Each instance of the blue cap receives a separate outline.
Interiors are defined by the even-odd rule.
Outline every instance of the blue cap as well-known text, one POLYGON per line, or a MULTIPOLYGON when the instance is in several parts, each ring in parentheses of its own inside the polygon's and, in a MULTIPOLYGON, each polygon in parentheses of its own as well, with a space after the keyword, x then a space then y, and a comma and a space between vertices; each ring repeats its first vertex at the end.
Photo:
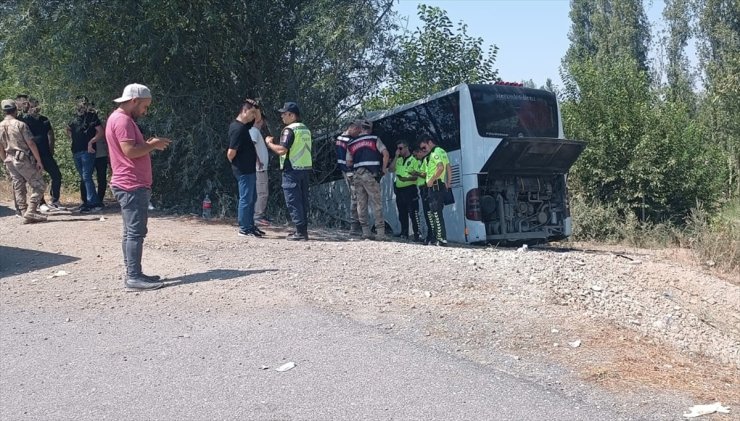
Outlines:
POLYGON ((297 103, 293 102, 286 102, 282 108, 278 110, 278 111, 282 113, 285 112, 290 112, 297 115, 300 115, 300 112, 297 103))

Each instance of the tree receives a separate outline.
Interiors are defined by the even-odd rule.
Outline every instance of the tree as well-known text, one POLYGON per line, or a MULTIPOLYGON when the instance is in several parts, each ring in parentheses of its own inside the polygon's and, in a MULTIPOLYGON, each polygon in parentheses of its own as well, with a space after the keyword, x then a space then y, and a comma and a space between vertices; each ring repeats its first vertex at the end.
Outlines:
POLYGON ((1 84, 21 86, 50 105, 46 111, 59 128, 71 111, 71 99, 82 93, 98 101, 104 115, 113 107, 112 100, 127 83, 138 82, 148 85, 154 93, 154 105, 142 123, 149 135, 167 135, 177 140, 167 152, 154 155, 155 195, 167 204, 191 209, 199 204, 203 194, 208 191, 222 210, 232 210, 236 189, 225 156, 226 128, 245 96, 260 98, 274 131, 280 125, 276 110, 286 99, 300 102, 306 123, 315 131, 336 125, 337 116, 363 99, 382 79, 395 37, 391 0, 302 0, 233 2, 224 0, 142 0, 119 2, 103 0, 18 0, 12 13, 0 15, 0 60, 12 80, 1 84))
POLYGON ((401 42, 398 55, 394 57, 389 77, 385 82, 385 86, 377 91, 371 100, 365 103, 366 109, 385 109, 413 101, 464 82, 469 83, 489 83, 498 79, 498 71, 494 67, 498 47, 491 45, 485 53, 483 46, 483 39, 469 36, 467 32, 467 25, 460 21, 455 31, 452 23, 443 9, 421 4, 418 7, 418 15, 424 26, 407 35, 401 42))
POLYGON ((723 0, 696 0, 696 9, 699 16, 698 32, 700 43, 700 56, 706 92, 701 108, 700 115, 703 129, 709 142, 722 148, 726 155, 726 167, 729 174, 727 179, 726 190, 727 196, 740 197, 740 2, 723 0))
POLYGON ((668 85, 667 100, 673 102, 681 102, 687 104, 693 111, 696 101, 693 91, 693 82, 685 50, 692 33, 691 27, 690 0, 667 0, 663 14, 668 27, 668 33, 664 44, 667 61, 666 76, 668 85))
MULTIPOLYGON (((565 86, 563 92, 563 118, 567 136, 587 140, 588 147, 572 169, 573 190, 589 199, 616 206, 624 213, 633 212, 641 217, 655 220, 681 219, 698 200, 715 202, 717 198, 717 181, 722 173, 716 170, 717 151, 703 142, 700 129, 691 115, 691 103, 687 101, 665 101, 660 89, 653 89, 646 57, 649 29, 646 25, 640 2, 635 0, 573 0, 571 15, 573 24, 570 35, 572 43, 563 61, 562 76, 565 86)), ((683 38, 677 23, 672 33, 671 62, 677 66, 671 80, 676 84, 687 79, 680 79, 683 38)), ((676 22, 683 20, 679 3, 670 3, 669 7, 678 8, 676 22)), ((685 92, 681 98, 691 98, 685 92)))

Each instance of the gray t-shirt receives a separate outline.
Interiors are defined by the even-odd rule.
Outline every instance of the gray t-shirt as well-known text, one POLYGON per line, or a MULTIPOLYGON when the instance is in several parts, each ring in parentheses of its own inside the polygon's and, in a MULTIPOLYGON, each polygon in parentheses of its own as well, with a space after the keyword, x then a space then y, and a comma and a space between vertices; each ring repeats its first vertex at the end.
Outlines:
POLYGON ((100 138, 96 143, 96 158, 108 157, 109 155, 107 142, 106 142, 105 138, 100 138))
POLYGON ((259 161, 256 165, 256 171, 266 171, 268 167, 268 150, 263 137, 259 129, 253 126, 250 130, 250 134, 251 138, 255 145, 256 150, 259 161), (262 168, 260 168, 260 163, 262 164, 262 168))

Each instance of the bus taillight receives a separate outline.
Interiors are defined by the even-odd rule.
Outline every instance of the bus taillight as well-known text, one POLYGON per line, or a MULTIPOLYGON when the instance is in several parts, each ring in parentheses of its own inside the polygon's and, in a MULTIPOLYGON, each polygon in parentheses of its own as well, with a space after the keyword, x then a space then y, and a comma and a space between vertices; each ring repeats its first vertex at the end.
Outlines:
POLYGON ((482 217, 480 201, 480 194, 478 188, 475 188, 468 191, 466 195, 466 218, 470 220, 480 221, 482 217))

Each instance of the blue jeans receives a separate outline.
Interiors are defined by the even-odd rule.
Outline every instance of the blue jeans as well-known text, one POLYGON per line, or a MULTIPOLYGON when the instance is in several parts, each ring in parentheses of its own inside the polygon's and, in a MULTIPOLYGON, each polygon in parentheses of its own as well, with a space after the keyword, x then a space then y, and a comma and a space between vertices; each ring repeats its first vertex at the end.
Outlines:
POLYGON ((256 199, 256 173, 248 174, 235 175, 238 181, 239 193, 238 209, 237 210, 239 227, 241 231, 248 232, 254 229, 254 206, 256 199))
POLYGON ((283 171, 282 184, 286 205, 292 220, 296 227, 298 233, 305 233, 307 229, 309 202, 308 204, 309 188, 309 181, 310 171, 304 170, 283 171))
MULTIPOLYGON (((130 192, 112 186, 112 192, 120 204, 123 223, 123 231, 122 248, 127 276, 130 280, 142 276, 142 265, 143 243, 148 231, 147 227, 148 219, 148 206, 151 195, 151 190, 144 188, 137 189, 130 192)), ((94 190, 87 190, 92 191, 94 196, 94 190)))
POLYGON ((92 173, 95 166, 96 153, 90 153, 86 152, 77 152, 73 154, 73 156, 76 168, 81 177, 81 181, 84 185, 87 192, 85 206, 93 206, 100 203, 97 196, 95 186, 92 177, 92 173))

